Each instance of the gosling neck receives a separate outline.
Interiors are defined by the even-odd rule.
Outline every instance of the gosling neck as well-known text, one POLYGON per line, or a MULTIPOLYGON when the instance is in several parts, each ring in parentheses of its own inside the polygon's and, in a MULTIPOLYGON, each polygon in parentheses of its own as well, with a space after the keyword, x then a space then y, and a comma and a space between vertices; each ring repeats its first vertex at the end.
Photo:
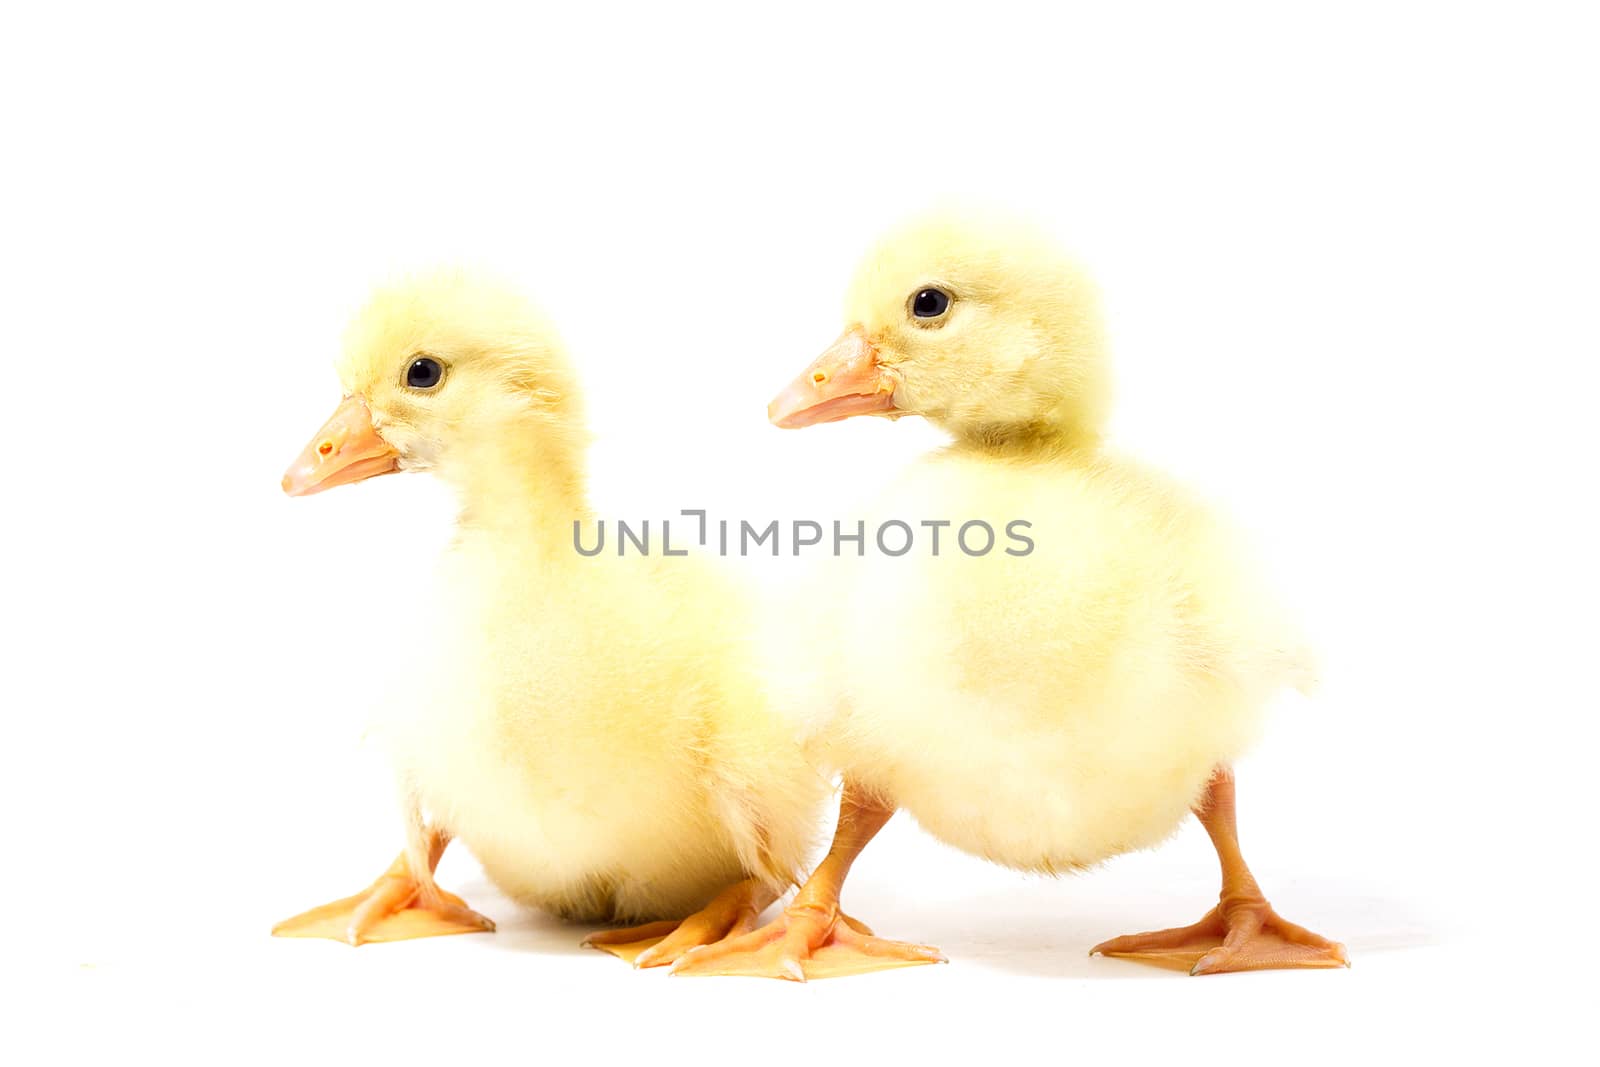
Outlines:
POLYGON ((543 424, 536 427, 513 426, 500 433, 482 433, 460 443, 438 465, 438 473, 455 488, 460 504, 458 528, 510 534, 527 539, 530 544, 554 549, 570 545, 573 521, 584 521, 591 515, 585 498, 582 448, 577 435, 543 424))
POLYGON ((1104 438, 1097 429, 1076 425, 1064 425, 1043 421, 1016 423, 975 423, 949 428, 955 439, 955 446, 961 450, 1007 457, 1025 457, 1038 454, 1057 455, 1072 453, 1094 453, 1100 449, 1104 438))

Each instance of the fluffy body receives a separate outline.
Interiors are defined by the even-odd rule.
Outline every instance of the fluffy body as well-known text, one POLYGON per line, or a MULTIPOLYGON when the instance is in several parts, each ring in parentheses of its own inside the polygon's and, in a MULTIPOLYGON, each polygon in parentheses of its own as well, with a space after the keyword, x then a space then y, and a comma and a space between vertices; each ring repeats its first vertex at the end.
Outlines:
POLYGON ((533 551, 515 533, 480 528, 464 531, 442 567, 441 641, 421 646, 448 667, 434 677, 426 698, 395 707, 381 728, 406 783, 438 824, 466 843, 499 888, 521 902, 578 920, 625 921, 682 917, 749 872, 781 889, 805 861, 824 782, 800 757, 792 738, 767 715, 759 679, 744 670, 747 614, 736 593, 709 569, 682 560, 582 559, 566 545, 567 565, 533 551))
MULTIPOLYGON (((956 526, 945 529, 937 558, 921 549, 895 559, 872 558, 840 574, 840 640, 830 685, 837 716, 823 736, 832 763, 861 785, 907 810, 931 833, 958 848, 1016 868, 1053 872, 1088 866, 1120 853, 1157 844, 1176 830, 1218 766, 1236 759, 1257 733, 1264 704, 1281 685, 1305 676, 1305 656, 1237 557, 1229 536, 1205 509, 1156 473, 1097 453, 1045 450, 1005 459, 986 448, 959 445, 916 463, 883 497, 880 517, 983 519, 1000 535, 989 555, 968 557, 956 543, 956 526), (1026 556, 1002 531, 1014 519, 1026 520, 1033 550, 1026 556)), ((968 543, 981 548, 983 534, 975 529, 968 543)))
POLYGON ((588 545, 595 530, 582 493, 583 432, 574 378, 552 330, 516 294, 455 275, 421 279, 382 292, 352 328, 340 374, 348 391, 367 397, 379 433, 402 450, 403 466, 432 470, 459 492, 462 508, 457 535, 440 568, 437 594, 405 636, 423 675, 409 695, 386 708, 377 725, 410 801, 472 851, 496 885, 517 900, 575 920, 622 921, 684 917, 732 882, 754 876, 779 891, 803 868, 828 784, 803 756, 789 728, 773 714, 752 663, 750 605, 726 577, 704 560, 616 555, 614 542, 597 558, 573 550, 573 522, 582 520, 588 545), (404 367, 420 353, 446 365, 442 386, 426 394, 403 388, 404 367))

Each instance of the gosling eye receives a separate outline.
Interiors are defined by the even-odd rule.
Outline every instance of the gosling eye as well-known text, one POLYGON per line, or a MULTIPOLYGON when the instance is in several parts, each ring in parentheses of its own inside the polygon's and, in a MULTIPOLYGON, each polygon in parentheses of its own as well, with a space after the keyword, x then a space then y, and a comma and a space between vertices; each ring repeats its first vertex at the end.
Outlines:
POLYGON ((951 303, 951 296, 942 289, 930 287, 918 291, 911 300, 911 311, 914 317, 921 319, 935 319, 945 314, 951 303))
POLYGON ((445 370, 438 361, 429 357, 418 357, 408 365, 405 375, 405 383, 407 387, 419 390, 432 390, 441 383, 445 370))

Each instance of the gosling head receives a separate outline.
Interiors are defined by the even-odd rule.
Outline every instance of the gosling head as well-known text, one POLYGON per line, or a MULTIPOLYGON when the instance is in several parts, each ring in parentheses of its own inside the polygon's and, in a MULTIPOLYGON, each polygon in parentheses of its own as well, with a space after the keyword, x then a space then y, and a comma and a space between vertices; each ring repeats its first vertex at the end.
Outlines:
POLYGON ((281 486, 288 495, 301 496, 403 470, 443 469, 475 447, 535 438, 557 453, 576 451, 581 434, 581 414, 575 378, 552 328, 526 300, 508 287, 458 273, 443 273, 402 281, 377 292, 349 328, 338 370, 345 398, 284 475, 281 486))
POLYGON ((1108 411, 1110 387, 1095 293, 1085 274, 1039 233, 1010 220, 942 215, 908 223, 882 239, 861 265, 847 295, 845 333, 769 404, 769 419, 782 428, 796 428, 863 415, 922 415, 960 438, 990 440, 1037 434, 1077 442, 1098 440, 1108 411))

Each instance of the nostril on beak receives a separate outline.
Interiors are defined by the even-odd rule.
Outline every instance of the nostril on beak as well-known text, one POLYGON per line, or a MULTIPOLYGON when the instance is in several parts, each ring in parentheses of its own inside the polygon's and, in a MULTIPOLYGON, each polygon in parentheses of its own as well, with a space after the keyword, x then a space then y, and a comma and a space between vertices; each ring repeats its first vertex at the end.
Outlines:
POLYGON ((827 380, 828 377, 826 373, 817 370, 812 376, 814 384, 819 385, 824 384, 827 380))
POLYGON ((318 445, 318 453, 323 456, 327 456, 331 454, 334 447, 332 442, 325 440, 318 445))

